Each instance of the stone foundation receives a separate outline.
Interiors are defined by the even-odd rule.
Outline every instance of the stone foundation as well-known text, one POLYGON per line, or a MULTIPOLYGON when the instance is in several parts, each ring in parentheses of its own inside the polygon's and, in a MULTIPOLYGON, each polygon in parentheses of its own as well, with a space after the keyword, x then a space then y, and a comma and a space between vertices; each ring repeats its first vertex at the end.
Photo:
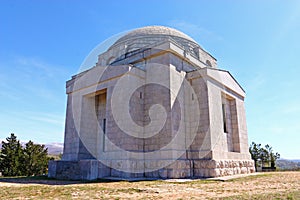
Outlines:
POLYGON ((49 161, 48 176, 50 178, 62 179, 67 180, 93 180, 104 177, 109 176, 110 176, 110 169, 98 161, 96 160, 82 160, 80 161, 49 161))
MULTIPOLYGON (((51 178, 75 180, 93 180, 99 178, 111 177, 126 178, 158 178, 162 179, 171 178, 205 178, 225 176, 239 174, 244 174, 251 173, 255 172, 254 162, 251 160, 196 160, 178 160, 174 162, 170 165, 166 167, 160 169, 142 173, 133 173, 125 172, 110 168, 104 165, 100 162, 96 160, 83 160, 79 161, 49 161, 49 171, 48 176, 51 178)), ((162 164, 165 161, 145 161, 145 166, 149 166, 156 167, 162 164)))
POLYGON ((158 178, 207 178, 225 176, 239 174, 244 174, 251 173, 255 172, 254 161, 250 160, 217 160, 219 161, 213 160, 197 160, 193 161, 185 160, 178 160, 168 166, 156 171, 145 173, 145 177, 158 178))
POLYGON ((194 161, 194 176, 197 177, 206 177, 204 178, 212 177, 229 176, 227 175, 244 174, 251 173, 255 172, 254 161, 250 160, 206 160, 200 160, 198 161, 194 161))

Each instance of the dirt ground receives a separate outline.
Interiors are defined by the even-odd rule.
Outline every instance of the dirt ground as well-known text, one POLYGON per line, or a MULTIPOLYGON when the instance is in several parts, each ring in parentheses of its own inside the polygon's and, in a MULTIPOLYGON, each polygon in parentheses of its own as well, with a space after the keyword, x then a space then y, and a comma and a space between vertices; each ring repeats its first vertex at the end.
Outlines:
POLYGON ((223 181, 200 180, 184 181, 186 182, 171 180, 147 181, 138 181, 134 182, 122 181, 101 181, 86 183, 70 181, 62 181, 42 179, 35 179, 17 178, 13 179, 5 178, 0 179, 0 199, 90 199, 300 199, 300 172, 275 172, 271 173, 261 173, 257 175, 223 181))

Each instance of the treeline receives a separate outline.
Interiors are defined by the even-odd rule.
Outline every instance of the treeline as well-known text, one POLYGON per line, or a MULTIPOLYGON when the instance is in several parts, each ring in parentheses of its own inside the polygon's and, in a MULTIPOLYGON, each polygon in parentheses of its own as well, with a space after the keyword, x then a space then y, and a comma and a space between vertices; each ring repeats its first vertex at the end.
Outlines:
POLYGON ((11 133, 10 137, 6 137, 6 141, 2 141, 2 147, 0 153, 0 171, 3 176, 31 176, 42 175, 47 173, 48 165, 48 161, 53 158, 48 157, 48 149, 43 145, 38 144, 34 144, 31 140, 25 144, 23 148, 20 142, 17 138, 14 133, 11 133))
POLYGON ((257 144, 254 142, 252 142, 249 148, 249 151, 253 160, 254 160, 256 169, 260 163, 262 167, 269 167, 274 168, 275 166, 276 160, 280 158, 280 155, 277 151, 276 153, 274 152, 272 147, 269 145, 262 146, 261 144, 257 144))

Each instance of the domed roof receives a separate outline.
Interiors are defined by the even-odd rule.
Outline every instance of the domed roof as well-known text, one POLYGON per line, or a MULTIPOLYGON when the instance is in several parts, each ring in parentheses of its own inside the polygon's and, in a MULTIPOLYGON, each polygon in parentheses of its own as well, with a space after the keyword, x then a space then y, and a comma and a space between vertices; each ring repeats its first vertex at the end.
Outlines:
POLYGON ((128 40, 128 39, 140 37, 151 36, 155 36, 160 35, 180 37, 191 41, 195 43, 197 42, 192 39, 192 38, 185 34, 173 28, 162 26, 148 26, 140 28, 131 31, 119 39, 116 43, 117 43, 128 40))
POLYGON ((130 51, 142 48, 151 44, 152 44, 163 41, 169 38, 173 39, 174 40, 179 44, 184 47, 199 46, 196 41, 192 39, 192 38, 178 30, 169 27, 161 26, 148 26, 140 28, 130 31, 126 34, 117 40, 110 48, 111 49, 114 47, 118 46, 123 45, 130 49, 127 50, 130 51))

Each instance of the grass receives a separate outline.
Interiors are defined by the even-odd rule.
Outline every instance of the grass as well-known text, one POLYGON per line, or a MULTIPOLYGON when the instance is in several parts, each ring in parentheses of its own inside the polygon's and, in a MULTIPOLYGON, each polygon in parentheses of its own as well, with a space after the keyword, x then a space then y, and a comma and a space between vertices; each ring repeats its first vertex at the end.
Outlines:
POLYGON ((89 182, 67 181, 59 181, 42 176, 38 177, 12 177, 0 179, 0 199, 200 199, 262 199, 290 199, 288 200, 300 199, 300 172, 277 172, 273 173, 264 173, 257 175, 239 178, 223 182, 219 181, 197 180, 186 182, 172 182, 160 180, 152 181, 138 181, 134 182, 122 181, 110 181, 103 179, 89 182))
POLYGON ((273 200, 278 199, 295 200, 299 200, 300 198, 300 191, 295 191, 291 192, 275 193, 266 193, 262 194, 248 195, 246 194, 234 196, 222 198, 224 200, 242 200, 246 199, 257 200, 264 200, 269 199, 267 200, 275 199, 273 200))
POLYGON ((233 179, 227 181, 232 182, 241 182, 255 180, 263 179, 267 177, 270 177, 275 175, 276 177, 276 174, 272 173, 262 173, 260 174, 252 175, 244 177, 233 179))

